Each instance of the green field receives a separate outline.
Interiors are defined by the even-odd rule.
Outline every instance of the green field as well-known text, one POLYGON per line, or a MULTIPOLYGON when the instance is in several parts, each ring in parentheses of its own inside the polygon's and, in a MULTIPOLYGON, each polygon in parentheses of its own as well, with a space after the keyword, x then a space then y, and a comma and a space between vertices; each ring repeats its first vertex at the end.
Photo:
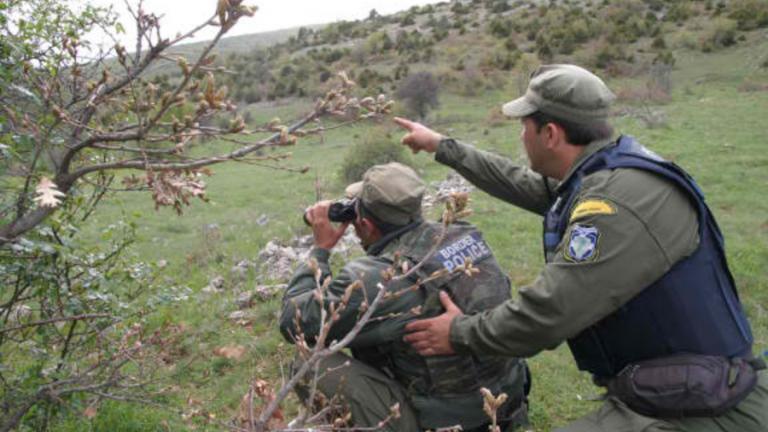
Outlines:
MULTIPOLYGON (((259 250, 272 238, 287 242, 293 237, 310 233, 301 220, 301 210, 316 200, 316 183, 328 199, 342 192, 338 166, 350 145, 363 139, 372 127, 363 125, 329 132, 322 143, 311 137, 292 149, 293 157, 283 165, 291 167, 311 166, 307 174, 234 163, 214 167, 215 175, 208 180, 210 203, 196 202, 179 218, 167 207, 156 212, 148 193, 117 194, 97 211, 86 241, 98 241, 103 229, 121 218, 135 219, 139 227, 137 241, 130 252, 139 260, 154 263, 164 259, 169 264, 159 271, 163 285, 190 288, 189 299, 168 303, 143 319, 151 329, 180 324, 179 355, 168 369, 172 390, 166 407, 149 408, 121 403, 103 404, 93 421, 74 414, 56 430, 103 430, 120 431, 177 430, 195 426, 196 430, 219 430, 221 426, 196 417, 186 421, 175 410, 187 411, 199 405, 223 422, 234 416, 251 379, 257 376, 278 385, 293 350, 281 340, 276 323, 279 299, 259 304, 248 312, 255 318, 250 328, 231 323, 226 317, 236 309, 232 289, 216 295, 200 292, 214 276, 229 277, 231 267, 244 258, 255 262, 259 250), (214 348, 235 343, 248 348, 241 361, 226 360, 212 354, 214 348), (203 238, 204 227, 216 224, 221 235, 214 240, 203 238), (264 226, 256 222, 264 214, 269 220, 264 226)), ((669 103, 651 107, 666 112, 667 127, 648 129, 632 115, 620 114, 613 120, 619 131, 636 137, 647 146, 688 169, 702 187, 726 237, 728 257, 753 327, 756 351, 768 351, 768 204, 764 197, 768 190, 768 157, 764 127, 768 118, 768 71, 755 63, 768 54, 768 39, 763 31, 732 50, 710 54, 680 52, 673 76, 673 97, 669 103)), ((472 194, 474 214, 469 220, 480 227, 516 287, 533 281, 542 265, 539 218, 476 191, 472 194)), ((428 123, 440 131, 525 163, 519 140, 519 123, 511 121, 499 125, 491 119, 500 104, 518 95, 512 73, 507 88, 470 97, 441 94, 441 107, 432 113, 428 123)), ((532 431, 548 431, 598 406, 589 400, 597 391, 586 374, 578 372, 565 345, 530 359, 534 380, 531 398, 532 431)), ((311 102, 296 100, 281 106, 252 106, 257 123, 278 116, 286 118, 307 108, 311 102)), ((412 163, 428 181, 443 180, 449 171, 423 155, 412 156, 412 163)), ((639 85, 641 78, 608 82, 614 90, 639 85)), ((239 289, 253 289, 257 275, 250 273, 239 289)), ((388 128, 394 141, 402 135, 387 121, 376 128, 388 128)), ((637 103, 619 105, 619 114, 641 109, 637 103)))

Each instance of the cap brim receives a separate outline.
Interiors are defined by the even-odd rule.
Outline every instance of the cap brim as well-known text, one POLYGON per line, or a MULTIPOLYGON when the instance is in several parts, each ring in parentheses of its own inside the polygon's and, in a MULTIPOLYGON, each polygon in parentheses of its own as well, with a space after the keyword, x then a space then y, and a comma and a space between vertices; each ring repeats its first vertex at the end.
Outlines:
POLYGON ((523 96, 519 98, 507 103, 502 106, 502 110, 503 114, 509 117, 516 118, 521 118, 532 114, 538 110, 538 107, 531 103, 528 99, 523 96))
POLYGON ((359 198, 362 192, 363 186, 363 182, 361 181, 348 185, 345 190, 345 196, 350 199, 359 198))

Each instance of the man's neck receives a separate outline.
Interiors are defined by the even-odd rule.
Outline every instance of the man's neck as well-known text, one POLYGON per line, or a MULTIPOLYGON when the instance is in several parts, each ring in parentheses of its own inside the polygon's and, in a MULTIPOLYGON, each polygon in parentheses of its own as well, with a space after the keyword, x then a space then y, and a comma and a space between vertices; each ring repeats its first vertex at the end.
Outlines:
POLYGON ((568 162, 568 167, 563 177, 559 180, 562 184, 567 181, 577 168, 581 164, 592 155, 602 150, 602 149, 615 142, 613 138, 607 138, 605 139, 595 141, 586 146, 576 146, 580 147, 574 158, 568 162))
POLYGON ((368 255, 379 255, 388 244, 419 225, 423 222, 420 218, 405 226, 384 235, 376 242, 365 247, 364 249, 368 255))
POLYGON ((562 146, 558 160, 558 164, 552 177, 560 181, 562 181, 585 150, 586 146, 581 146, 569 144, 566 144, 562 146))

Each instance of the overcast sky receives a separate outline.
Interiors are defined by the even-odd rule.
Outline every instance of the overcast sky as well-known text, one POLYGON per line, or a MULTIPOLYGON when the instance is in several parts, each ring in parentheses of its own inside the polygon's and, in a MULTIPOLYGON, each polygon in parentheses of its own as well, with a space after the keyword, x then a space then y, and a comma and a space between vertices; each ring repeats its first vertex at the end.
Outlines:
MULTIPOLYGON (((314 24, 330 23, 341 20, 353 20, 366 18, 372 9, 376 9, 379 13, 384 15, 407 9, 414 5, 422 5, 439 2, 434 0, 256 0, 244 0, 244 4, 259 6, 259 10, 253 18, 244 18, 229 32, 228 36, 260 32, 314 24)), ((211 16, 216 8, 217 0, 144 0, 144 10, 161 16, 161 27, 164 37, 172 37, 178 33, 192 28, 211 16)), ((130 47, 135 39, 130 17, 127 13, 124 0, 82 0, 91 4, 102 6, 112 5, 116 11, 123 17, 122 22, 126 28, 127 34, 122 37, 124 45, 130 47)), ((195 41, 211 39, 215 33, 215 29, 211 28, 196 35, 195 41)), ((134 8, 138 0, 128 0, 134 8)))

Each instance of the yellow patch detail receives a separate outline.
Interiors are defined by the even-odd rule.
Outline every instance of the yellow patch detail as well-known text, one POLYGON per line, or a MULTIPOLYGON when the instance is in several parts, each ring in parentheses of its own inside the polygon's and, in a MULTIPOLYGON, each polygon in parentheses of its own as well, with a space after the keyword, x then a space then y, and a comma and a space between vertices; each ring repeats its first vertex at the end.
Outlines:
POLYGON ((577 204, 571 214, 570 221, 573 221, 580 218, 593 215, 611 215, 616 213, 616 208, 609 201, 592 199, 583 201, 577 204))

